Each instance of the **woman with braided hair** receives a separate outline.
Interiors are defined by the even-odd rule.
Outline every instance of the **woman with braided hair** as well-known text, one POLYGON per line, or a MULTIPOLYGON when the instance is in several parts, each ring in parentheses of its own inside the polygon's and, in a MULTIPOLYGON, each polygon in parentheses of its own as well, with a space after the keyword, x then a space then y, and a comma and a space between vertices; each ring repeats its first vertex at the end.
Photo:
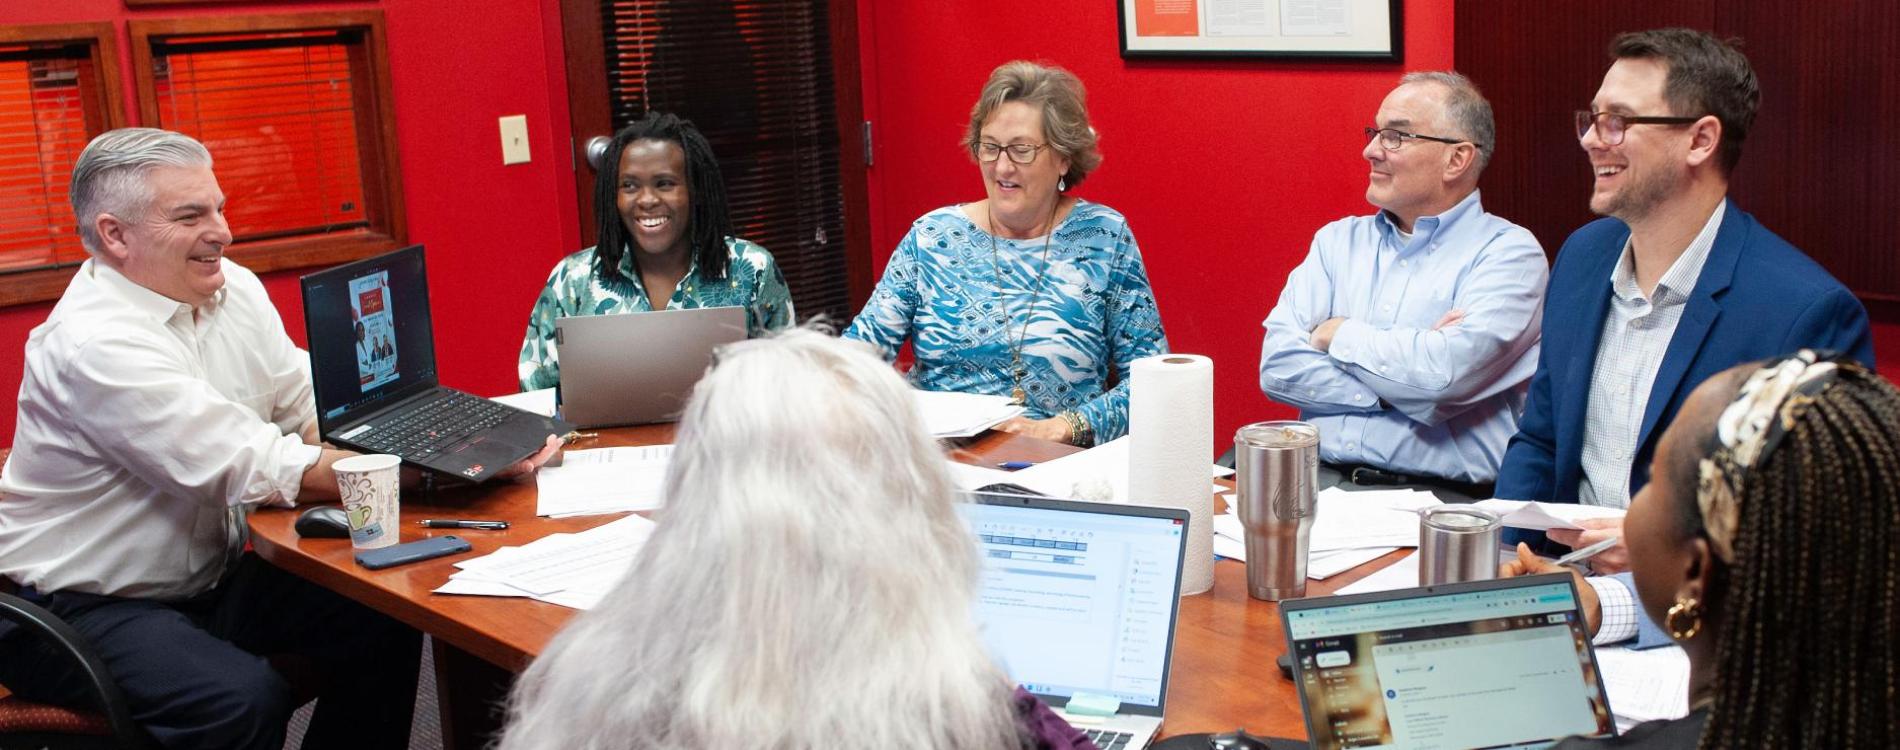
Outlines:
MULTIPOLYGON (((1680 719, 1642 724, 1617 739, 1568 739, 1561 748, 1889 748, 1900 736, 1900 548, 1893 537, 1900 526, 1900 389, 1849 359, 1803 351, 1787 358, 1730 369, 1699 386, 1662 439, 1652 467, 1654 479, 1633 500, 1625 524, 1638 598, 1647 614, 1685 650, 1691 664, 1690 715, 1680 719)), ((1548 572, 1551 566, 1521 560, 1509 571, 1548 572)))

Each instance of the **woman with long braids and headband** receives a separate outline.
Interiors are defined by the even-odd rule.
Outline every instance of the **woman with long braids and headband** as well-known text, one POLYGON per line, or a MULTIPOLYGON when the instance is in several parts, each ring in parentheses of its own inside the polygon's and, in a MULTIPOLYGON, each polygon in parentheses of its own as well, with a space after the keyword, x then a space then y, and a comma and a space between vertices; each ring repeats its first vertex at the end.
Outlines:
POLYGON ((1168 350, 1141 254, 1125 219, 1113 209, 1068 195, 1101 162, 1095 131, 1089 126, 1082 84, 1065 69, 1016 60, 995 69, 974 106, 963 142, 984 180, 984 200, 939 208, 917 219, 891 256, 884 275, 844 337, 870 342, 892 360, 907 340, 913 345, 912 384, 926 390, 1006 395, 1025 407, 1025 415, 999 425, 998 429, 1084 446, 1118 438, 1127 432, 1128 380, 1132 360, 1168 350))
MULTIPOLYGON (((1625 524, 1637 597, 1646 615, 1684 649, 1690 661, 1690 714, 1682 719, 1644 723, 1616 739, 1568 739, 1561 748, 1892 748, 1900 737, 1900 505, 1900 390, 1851 359, 1804 351, 1780 360, 1732 368, 1698 386, 1660 441, 1650 483, 1633 499, 1625 524)), ((1506 574, 1556 571, 1521 548, 1519 560, 1506 566, 1506 574)), ((1600 617, 1594 595, 1578 581, 1593 629, 1600 617)))

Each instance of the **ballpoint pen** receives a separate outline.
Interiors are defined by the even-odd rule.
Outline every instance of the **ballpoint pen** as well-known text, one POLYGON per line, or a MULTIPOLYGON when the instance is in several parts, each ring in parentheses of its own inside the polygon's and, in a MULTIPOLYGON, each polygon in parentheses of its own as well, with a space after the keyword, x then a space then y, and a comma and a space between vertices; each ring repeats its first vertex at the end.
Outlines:
POLYGON ((456 520, 426 519, 418 521, 419 525, 429 528, 440 528, 490 530, 505 530, 511 525, 506 521, 480 520, 456 520))
POLYGON ((1620 537, 1611 537, 1594 544, 1578 549, 1557 559, 1554 564, 1561 566, 1582 562, 1617 545, 1620 541, 1620 537))

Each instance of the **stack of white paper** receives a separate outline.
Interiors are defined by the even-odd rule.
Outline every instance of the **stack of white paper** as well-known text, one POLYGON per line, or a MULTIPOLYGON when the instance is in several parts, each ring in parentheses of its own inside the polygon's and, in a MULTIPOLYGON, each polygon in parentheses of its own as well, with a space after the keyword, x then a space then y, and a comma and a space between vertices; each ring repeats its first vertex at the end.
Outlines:
POLYGON ((1375 572, 1360 580, 1339 589, 1336 593, 1342 595, 1377 592, 1418 587, 1419 583, 1419 553, 1413 552, 1390 565, 1375 572))
MULTIPOLYGON (((1126 436, 1098 446, 1010 473, 1005 481, 1025 487, 1051 497, 1110 501, 1120 503, 1153 504, 1152 500, 1144 503, 1142 499, 1129 497, 1129 457, 1131 441, 1126 436), (1091 489, 1106 490, 1106 497, 1102 497, 1091 489)), ((1231 475, 1233 470, 1210 463, 1210 479, 1231 475)), ((1210 482, 1210 494, 1227 490, 1210 482)))
POLYGON ((460 570, 434 592, 445 594, 527 597, 577 609, 589 609, 623 577, 635 555, 653 531, 653 522, 641 516, 633 515, 581 533, 550 535, 524 546, 501 548, 494 553, 455 564, 460 570))
MULTIPOLYGON (((1389 490, 1349 492, 1334 487, 1319 492, 1317 516, 1309 541, 1308 578, 1321 580, 1369 562, 1397 549, 1417 545, 1417 508, 1440 504, 1430 493, 1413 490, 1389 490)), ((1245 561, 1244 529, 1235 513, 1231 512, 1215 518, 1215 552, 1221 556, 1245 561)), ((1231 510, 1238 500, 1232 493, 1225 497, 1231 510)))
POLYGON ((537 472, 537 516, 559 517, 656 509, 664 504, 662 487, 673 448, 672 444, 651 446, 607 448, 564 452, 561 466, 545 466, 537 472))
POLYGON ((963 393, 914 390, 915 401, 928 431, 936 438, 957 438, 973 436, 1025 412, 1021 405, 1012 405, 1008 397, 963 393))
POLYGON ((1575 522, 1580 520, 1604 518, 1622 518, 1625 514, 1624 509, 1565 503, 1545 503, 1496 499, 1478 501, 1475 506, 1489 510, 1500 515, 1505 526, 1535 530, 1564 529, 1580 529, 1585 528, 1575 522))
POLYGON ((1596 649, 1595 654, 1619 731, 1623 731, 1640 722, 1680 718, 1688 713, 1689 662, 1683 650, 1675 646, 1637 651, 1615 646, 1603 646, 1596 649))

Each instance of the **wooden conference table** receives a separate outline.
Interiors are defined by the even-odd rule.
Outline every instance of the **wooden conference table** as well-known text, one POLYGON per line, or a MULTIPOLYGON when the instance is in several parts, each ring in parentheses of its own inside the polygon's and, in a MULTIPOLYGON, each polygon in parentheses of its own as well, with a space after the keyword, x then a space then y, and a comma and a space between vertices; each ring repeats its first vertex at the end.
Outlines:
MULTIPOLYGON (((452 563, 559 532, 578 532, 613 520, 613 515, 555 519, 536 517, 533 483, 503 483, 435 494, 433 498, 405 492, 401 507, 403 542, 452 533, 471 542, 474 552, 381 571, 369 571, 354 564, 348 539, 301 539, 292 528, 296 512, 271 509, 252 514, 250 522, 255 550, 273 564, 400 619, 434 638, 445 731, 451 747, 480 747, 483 734, 495 728, 494 691, 510 674, 520 672, 577 611, 528 599, 431 594, 455 570, 452 563), (501 519, 512 523, 506 531, 423 529, 414 522, 424 518, 501 519), (487 690, 468 690, 486 681, 487 690)), ((1213 591, 1181 599, 1164 735, 1226 731, 1242 727, 1258 735, 1306 738, 1299 700, 1291 682, 1279 675, 1274 660, 1286 650, 1277 605, 1248 597, 1243 564, 1225 559, 1217 564, 1213 591)), ((1042 461, 1076 451, 1070 446, 999 432, 988 432, 961 445, 956 459, 985 466, 1007 460, 1042 461)), ((574 444, 575 449, 667 443, 672 440, 672 424, 601 431, 599 438, 574 444)), ((1402 550, 1322 582, 1310 580, 1307 594, 1328 594, 1405 556, 1402 550)))

